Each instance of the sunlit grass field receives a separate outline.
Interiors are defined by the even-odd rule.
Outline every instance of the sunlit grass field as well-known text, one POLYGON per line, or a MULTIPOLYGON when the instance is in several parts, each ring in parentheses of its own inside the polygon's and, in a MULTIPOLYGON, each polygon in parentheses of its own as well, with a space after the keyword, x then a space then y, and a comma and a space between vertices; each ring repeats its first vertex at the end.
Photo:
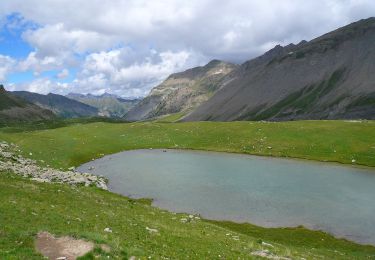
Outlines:
POLYGON ((157 148, 193 149, 241 153, 270 156, 287 157, 370 166, 375 166, 375 121, 356 122, 348 121, 296 121, 294 122, 203 122, 181 123, 157 123, 153 122, 131 123, 113 123, 101 122, 82 124, 78 123, 54 129, 34 130, 15 128, 0 128, 0 140, 4 140, 18 144, 27 157, 32 152, 32 158, 44 161, 52 166, 65 168, 78 165, 104 155, 130 149, 157 148))

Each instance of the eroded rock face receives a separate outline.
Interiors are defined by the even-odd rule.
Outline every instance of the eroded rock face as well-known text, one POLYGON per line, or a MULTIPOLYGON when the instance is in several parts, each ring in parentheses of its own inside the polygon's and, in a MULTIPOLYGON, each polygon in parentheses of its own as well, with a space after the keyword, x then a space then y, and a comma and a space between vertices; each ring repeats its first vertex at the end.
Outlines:
POLYGON ((261 120, 274 121, 324 119, 375 119, 375 68, 374 64, 375 56, 375 18, 369 18, 349 25, 319 37, 309 42, 302 42, 296 45, 292 44, 283 47, 278 46, 258 57, 244 63, 235 71, 231 75, 230 79, 225 81, 208 101, 204 103, 183 119, 185 121, 218 121, 261 120))
POLYGON ((59 259, 72 260, 77 258, 83 256, 93 250, 94 244, 91 242, 86 241, 72 238, 73 237, 63 237, 57 238, 51 234, 47 232, 39 232, 35 242, 35 246, 38 252, 49 259, 59 259))
POLYGON ((93 185, 99 188, 107 190, 106 180, 103 176, 98 176, 88 173, 81 173, 73 171, 64 171, 58 170, 48 167, 42 167, 36 164, 35 160, 28 159, 16 154, 14 151, 16 150, 16 145, 10 145, 5 142, 0 142, 0 171, 11 171, 23 177, 31 178, 32 180, 40 182, 44 182, 67 183, 73 185, 82 185, 89 186, 93 185))
POLYGON ((209 99, 217 89, 223 79, 235 69, 237 68, 237 65, 217 60, 213 60, 204 66, 190 69, 183 72, 172 74, 163 82, 151 90, 150 94, 130 110, 125 116, 125 120, 133 121, 149 119, 175 113, 187 113, 209 99))

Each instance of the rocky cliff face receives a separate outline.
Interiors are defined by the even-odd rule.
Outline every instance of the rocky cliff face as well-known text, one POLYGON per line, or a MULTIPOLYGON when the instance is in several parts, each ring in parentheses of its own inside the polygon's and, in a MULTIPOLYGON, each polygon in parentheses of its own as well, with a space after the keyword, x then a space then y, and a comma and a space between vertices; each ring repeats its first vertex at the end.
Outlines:
POLYGON ((98 116, 98 111, 96 108, 68 98, 61 95, 53 94, 52 93, 45 95, 24 91, 13 91, 12 94, 21 98, 40 107, 50 110, 58 116, 64 118, 68 118, 89 117, 98 116))
POLYGON ((152 89, 149 95, 141 101, 126 114, 125 119, 130 121, 143 120, 179 112, 186 113, 192 110, 207 100, 208 100, 217 89, 220 84, 218 83, 221 81, 238 66, 217 60, 213 60, 205 66, 193 68, 180 73, 173 74, 166 79, 163 83, 152 89))
POLYGON ((9 92, 4 89, 3 85, 0 85, 0 123, 2 124, 11 122, 26 121, 31 121, 46 120, 55 118, 55 115, 49 110, 47 110, 28 102, 13 95, 9 92))
POLYGON ((212 97, 183 119, 187 121, 204 120, 229 121, 236 120, 275 120, 322 119, 375 119, 375 18, 369 18, 349 25, 324 35, 309 42, 304 41, 296 45, 291 44, 284 47, 278 46, 261 56, 243 64, 220 84, 219 89, 212 97))

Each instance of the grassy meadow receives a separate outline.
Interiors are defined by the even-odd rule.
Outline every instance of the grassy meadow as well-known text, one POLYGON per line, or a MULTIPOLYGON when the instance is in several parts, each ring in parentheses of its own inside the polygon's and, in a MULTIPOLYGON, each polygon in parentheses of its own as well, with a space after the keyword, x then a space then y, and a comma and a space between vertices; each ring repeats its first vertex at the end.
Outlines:
POLYGON ((76 123, 62 127, 50 129, 46 126, 40 126, 43 130, 36 130, 29 126, 23 129, 19 127, 8 127, 0 128, 0 139, 18 144, 25 156, 44 161, 52 166, 66 168, 78 165, 104 155, 131 149, 154 148, 191 149, 241 153, 257 155, 297 158, 369 166, 375 166, 375 121, 296 121, 294 122, 207 122, 173 123, 144 122, 136 123, 110 123, 106 122, 84 123, 76 123))
MULTIPOLYGON (((147 200, 134 200, 92 187, 76 187, 60 184, 37 183, 3 171, 0 175, 0 259, 41 259, 34 248, 34 238, 38 231, 46 231, 58 235, 68 235, 92 241, 99 245, 94 251, 83 258, 92 260, 96 256, 103 259, 114 258, 127 259, 132 256, 142 259, 248 259, 256 256, 251 253, 261 250, 269 250, 270 255, 298 259, 375 259, 375 247, 359 245, 345 240, 335 238, 322 232, 307 230, 301 227, 295 228, 263 228, 247 224, 237 224, 229 222, 219 222, 200 219, 184 222, 180 219, 190 219, 187 214, 176 214, 152 207, 147 200), (112 249, 108 254, 99 248, 100 244, 106 244, 112 249), (110 227, 114 231, 110 233, 104 232, 105 227, 110 227), (147 228, 156 229, 156 232, 150 232, 147 228)), ((151 148, 169 148, 206 150, 286 157, 335 162, 367 166, 375 166, 375 121, 356 122, 334 121, 304 121, 273 123, 261 122, 232 122, 228 123, 208 122, 180 123, 147 122, 131 123, 99 122, 83 122, 76 121, 67 123, 0 127, 0 139, 17 144, 25 156, 57 168, 68 168, 108 154, 130 149, 151 148)))

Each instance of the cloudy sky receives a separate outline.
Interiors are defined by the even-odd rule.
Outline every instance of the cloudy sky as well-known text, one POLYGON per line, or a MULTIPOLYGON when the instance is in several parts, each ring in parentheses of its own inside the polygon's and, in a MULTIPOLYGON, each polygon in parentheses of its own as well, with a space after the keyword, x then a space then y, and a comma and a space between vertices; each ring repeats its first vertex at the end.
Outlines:
POLYGON ((239 63, 259 55, 278 44, 297 43, 304 39, 308 40, 359 19, 375 16, 375 0, 233 0, 229 1, 211 0, 75 0, 0 0, 0 81, 8 90, 26 90, 45 94, 50 92, 64 94, 71 92, 101 94, 106 92, 128 97, 137 97, 146 95, 150 89, 159 83, 170 74, 194 66, 203 65, 213 58, 239 63))

